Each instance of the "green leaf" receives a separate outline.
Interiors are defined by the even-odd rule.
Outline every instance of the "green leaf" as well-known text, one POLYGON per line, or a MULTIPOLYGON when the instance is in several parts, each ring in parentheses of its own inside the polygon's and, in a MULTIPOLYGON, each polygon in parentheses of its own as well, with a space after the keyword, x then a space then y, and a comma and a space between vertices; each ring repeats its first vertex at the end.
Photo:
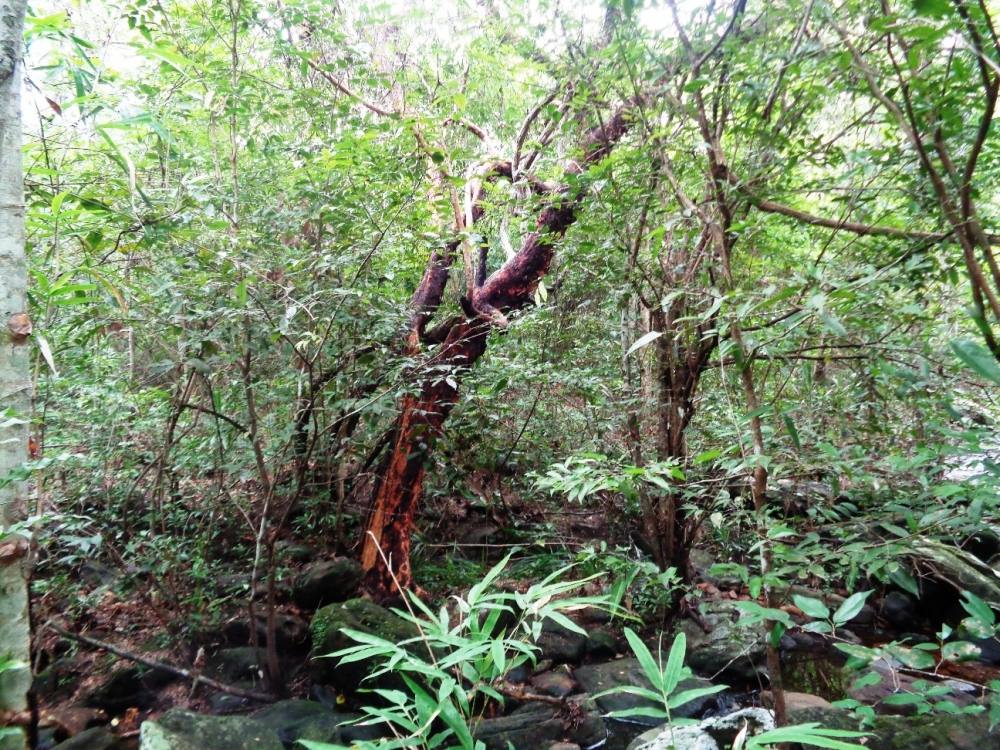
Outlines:
POLYGON ((911 0, 913 8, 917 15, 937 18, 941 18, 949 14, 951 10, 951 3, 947 0, 911 0))
POLYGON ((800 595, 793 595, 793 603, 804 613, 810 617, 818 619, 825 619, 829 617, 830 613, 828 608, 821 600, 800 595))
POLYGON ((817 723, 809 723, 773 729, 747 739, 747 749, 751 750, 789 743, 798 743, 802 745, 824 748, 831 750, 865 750, 864 746, 842 741, 846 739, 867 737, 865 733, 846 730, 838 730, 821 728, 817 723))
POLYGON ((676 636, 670 650, 665 668, 663 674, 662 690, 666 694, 672 693, 677 686, 680 680, 683 668, 683 664, 686 651, 686 636, 684 632, 679 632, 676 636))
POLYGON ((859 592, 852 595, 843 602, 833 615, 832 619, 837 625, 841 625, 851 620, 859 614, 871 592, 871 590, 866 592, 859 592))
POLYGON ((829 313, 821 312, 819 316, 828 330, 838 336, 846 336, 848 332, 841 322, 836 317, 829 313))
POLYGON ((639 708, 623 709, 610 712, 606 716, 614 718, 647 717, 661 719, 668 718, 668 713, 663 709, 652 707, 637 707, 639 708))
POLYGON ((725 685, 713 685, 708 687, 684 690, 669 697, 667 703, 668 708, 672 710, 686 704, 705 696, 712 695, 729 688, 725 685))
POLYGON ((802 446, 797 428, 789 415, 785 414, 781 416, 793 445, 797 450, 801 450, 802 446))
POLYGON ((630 355, 636 351, 646 346, 659 337, 663 335, 662 332, 656 331, 650 331, 635 341, 630 347, 626 353, 626 356, 630 355))
POLYGON ((984 378, 1000 386, 1000 366, 990 353, 983 346, 971 341, 964 340, 951 342, 951 347, 959 359, 968 367, 984 378))
POLYGON ((642 641, 636 633, 629 628, 625 628, 624 633, 625 637, 644 672, 654 687, 661 691, 663 690, 663 681, 661 672, 658 664, 647 647, 642 641))
POLYGON ((979 597, 971 592, 963 590, 962 595, 964 601, 961 602, 963 608, 982 625, 990 628, 994 626, 996 622, 996 616, 989 604, 979 597))

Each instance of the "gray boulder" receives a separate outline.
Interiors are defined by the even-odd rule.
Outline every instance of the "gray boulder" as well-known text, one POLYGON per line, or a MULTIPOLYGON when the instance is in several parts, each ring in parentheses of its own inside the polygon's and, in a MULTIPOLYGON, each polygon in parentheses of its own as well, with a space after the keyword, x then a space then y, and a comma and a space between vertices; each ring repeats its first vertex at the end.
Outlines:
POLYGON ((81 700, 84 705, 105 710, 110 714, 119 714, 130 708, 149 709, 156 703, 158 689, 178 678, 165 670, 152 670, 141 667, 127 667, 116 671, 94 688, 86 691, 81 700))
POLYGON ((583 634, 570 629, 552 620, 545 620, 539 637, 536 644, 541 650, 539 659, 544 660, 548 659, 557 664, 570 663, 570 664, 579 663, 585 652, 587 644, 587 636, 583 634))
POLYGON ((118 750, 121 746, 120 739, 105 727, 92 727, 54 746, 51 750, 118 750))
POLYGON ((970 591, 991 604, 1000 605, 1000 574, 969 552, 933 539, 918 536, 912 538, 907 548, 907 554, 917 572, 921 574, 929 574, 945 584, 970 591))
POLYGON ((761 625, 747 626, 745 614, 731 600, 704 601, 700 607, 700 614, 709 628, 708 632, 692 620, 685 620, 680 627, 687 637, 687 651, 686 664, 697 673, 713 676, 722 673, 730 674, 742 679, 753 680, 763 668, 765 661, 765 643, 761 625))
POLYGON ((275 733, 278 738, 286 748, 302 747, 295 744, 300 740, 309 740, 337 744, 347 744, 362 739, 376 739, 379 735, 377 728, 359 726, 348 723, 356 719, 360 715, 336 712, 315 701, 291 699, 277 702, 257 712, 252 718, 275 733))
POLYGON ((607 740, 607 730, 594 702, 585 696, 569 699, 570 710, 567 716, 561 715, 559 708, 548 704, 529 703, 505 716, 483 720, 472 730, 475 739, 483 742, 488 750, 506 750, 510 747, 520 750, 532 750, 549 747, 553 743, 565 740, 586 748, 599 746, 607 740))
POLYGON ((363 569, 358 561, 347 558, 338 558, 333 560, 317 562, 304 569, 295 581, 292 592, 293 599, 299 607, 312 610, 327 604, 345 601, 356 595, 363 576, 363 569))
POLYGON ((203 715, 180 709, 172 709, 157 719, 143 722, 140 732, 140 750, 285 750, 276 734, 263 724, 243 716, 219 716, 203 715))
POLYGON ((250 687, 257 684, 261 681, 266 662, 266 653, 263 648, 240 647, 221 649, 207 660, 206 673, 211 677, 228 684, 250 687))

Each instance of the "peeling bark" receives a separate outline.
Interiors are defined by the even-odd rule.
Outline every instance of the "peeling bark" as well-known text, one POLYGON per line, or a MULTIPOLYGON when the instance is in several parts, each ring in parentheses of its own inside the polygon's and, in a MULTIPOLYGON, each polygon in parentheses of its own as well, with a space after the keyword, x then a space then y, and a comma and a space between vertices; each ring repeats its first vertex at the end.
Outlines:
POLYGON ((391 447, 382 465, 375 494, 374 507, 364 542, 361 561, 366 573, 365 588, 376 598, 387 598, 397 594, 393 574, 404 589, 411 585, 410 542, 426 469, 426 461, 445 420, 458 399, 457 371, 447 375, 441 366, 464 369, 474 364, 485 351, 490 326, 480 320, 462 322, 452 327, 439 353, 430 359, 417 393, 403 396, 391 441, 391 447), (382 563, 382 554, 389 560, 391 571, 382 563))
MULTIPOLYGON (((526 236, 518 253, 485 280, 476 279, 469 298, 462 298, 464 317, 427 332, 426 327, 441 304, 451 268, 460 249, 461 239, 452 240, 443 250, 434 250, 411 302, 412 312, 406 350, 412 356, 419 355, 423 343, 444 342, 419 374, 416 392, 402 397, 390 449, 383 462, 362 547, 361 561, 366 572, 365 587, 373 597, 388 598, 411 586, 410 542, 418 509, 428 457, 450 411, 457 401, 460 372, 472 366, 484 353, 491 328, 506 326, 506 314, 529 304, 540 281, 551 265, 556 245, 575 220, 586 185, 552 186, 535 179, 527 178, 535 193, 552 196, 537 217, 536 230, 526 236), (390 569, 383 562, 383 555, 389 561, 390 569)), ((606 156, 629 129, 637 97, 622 105, 607 122, 587 132, 581 140, 581 157, 565 166, 566 175, 577 176, 606 156)), ((493 162, 480 173, 483 181, 512 177, 511 163, 493 162)), ((475 183, 470 220, 477 221, 483 213, 475 183)), ((485 271, 485 258, 480 255, 479 275, 485 271)))

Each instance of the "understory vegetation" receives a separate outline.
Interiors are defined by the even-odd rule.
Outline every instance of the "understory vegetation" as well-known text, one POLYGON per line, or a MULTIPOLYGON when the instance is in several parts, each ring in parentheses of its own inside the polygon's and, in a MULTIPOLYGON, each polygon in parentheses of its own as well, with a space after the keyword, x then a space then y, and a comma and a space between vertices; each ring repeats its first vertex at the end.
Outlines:
MULTIPOLYGON (((83 748, 462 748, 466 750, 795 747, 970 750, 1000 745, 1000 179, 1000 151, 993 122, 1000 86, 1000 48, 994 0, 684 0, 323 2, 318 0, 42 0, 27 7, 22 111, 28 306, 30 347, 31 414, 4 405, 3 440, 28 430, 28 457, 0 482, 28 490, 2 540, 29 537, 34 711, 0 717, 42 749, 92 733, 83 748)), ((26 667, 0 649, 0 673, 26 667)))

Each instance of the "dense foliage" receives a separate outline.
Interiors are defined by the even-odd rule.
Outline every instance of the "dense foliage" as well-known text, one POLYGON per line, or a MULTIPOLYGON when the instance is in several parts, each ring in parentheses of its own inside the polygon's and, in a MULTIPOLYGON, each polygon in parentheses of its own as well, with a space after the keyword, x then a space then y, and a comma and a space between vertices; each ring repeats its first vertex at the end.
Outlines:
POLYGON ((518 544, 510 575, 539 578, 571 561, 618 584, 615 599, 651 622, 693 595, 691 550, 708 550, 758 598, 769 627, 791 625, 776 609, 793 583, 850 593, 888 586, 920 592, 919 550, 942 544, 1000 552, 996 420, 1000 419, 1000 274, 994 254, 1000 227, 1000 162, 993 118, 1000 81, 1000 51, 992 3, 966 0, 656 3, 328 3, 311 0, 35 2, 27 22, 26 173, 36 398, 32 429, 35 528, 40 536, 34 584, 36 608, 89 621, 103 593, 77 597, 76 573, 98 558, 121 572, 129 595, 154 614, 172 644, 220 620, 247 591, 215 587, 231 571, 249 575, 249 608, 273 609, 291 562, 281 550, 303 540, 333 555, 361 556, 392 482, 395 455, 428 471, 398 491, 414 496, 413 581, 438 596, 480 579, 485 559, 518 544), (476 290, 518 265, 537 233, 554 251, 501 306, 478 306, 476 290), (449 359, 446 337, 460 325, 484 339, 469 361, 449 359), (441 262, 448 282, 433 306, 421 299, 422 278, 441 262))

